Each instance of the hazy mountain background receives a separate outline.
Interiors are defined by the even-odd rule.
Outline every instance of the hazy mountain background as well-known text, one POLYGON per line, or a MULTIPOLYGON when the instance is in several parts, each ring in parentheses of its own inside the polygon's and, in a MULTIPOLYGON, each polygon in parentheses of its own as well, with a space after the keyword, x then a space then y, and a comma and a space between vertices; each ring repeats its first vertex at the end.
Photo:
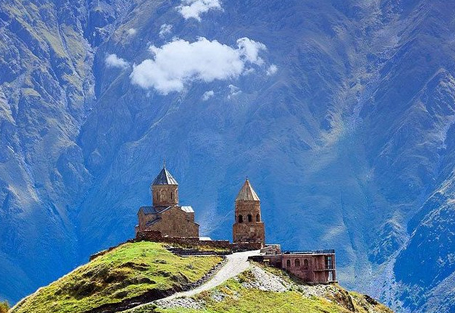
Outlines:
POLYGON ((180 202, 193 206, 204 235, 230 239, 235 195, 248 175, 261 200, 268 243, 280 242, 285 249, 336 248, 340 284, 378 297, 401 312, 452 312, 455 305, 455 218, 455 73, 455 3, 439 0, 337 1, 209 0, 159 1, 121 0, 77 1, 61 0, 0 1, 0 286, 0 297, 14 302, 86 261, 91 253, 133 237, 138 206, 150 203, 149 186, 165 160, 180 185, 180 202))

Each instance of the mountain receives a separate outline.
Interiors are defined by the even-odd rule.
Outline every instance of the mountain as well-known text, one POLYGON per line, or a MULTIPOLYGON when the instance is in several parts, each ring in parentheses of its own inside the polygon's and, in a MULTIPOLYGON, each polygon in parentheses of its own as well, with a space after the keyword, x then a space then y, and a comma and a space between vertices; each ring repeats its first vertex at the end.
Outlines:
POLYGON ((261 198, 268 243, 281 242, 284 249, 336 249, 341 283, 377 297, 401 311, 424 312, 440 308, 440 312, 454 310, 454 303, 444 300, 454 294, 451 287, 454 274, 452 194, 454 139, 454 5, 440 0, 325 1, 239 1, 193 0, 177 1, 123 0, 98 2, 34 0, 26 2, 8 0, 0 2, 0 103, 1 113, 0 186, 0 276, 9 278, 0 282, 0 298, 16 301, 81 264, 91 253, 133 237, 138 206, 150 204, 149 185, 164 161, 180 184, 180 202, 193 206, 203 234, 216 238, 230 238, 235 197, 247 175, 261 198))
POLYGON ((83 155, 76 142, 78 135, 95 97, 93 67, 94 49, 108 33, 107 28, 113 27, 112 20, 120 16, 122 3, 103 4, 102 8, 95 5, 88 7, 84 1, 37 1, 27 2, 8 0, 0 3, 0 33, 1 39, 0 83, 1 132, 0 173, 0 224, 1 252, 0 271, 3 277, 0 288, 0 294, 14 302, 40 285, 45 284, 80 263, 78 257, 77 231, 74 222, 78 204, 91 179, 91 174, 85 169, 83 155))
POLYGON ((199 294, 195 297, 173 300, 163 298, 183 289, 188 289, 196 283, 205 281, 209 276, 205 276, 209 271, 219 265, 223 259, 218 256, 189 256, 183 257, 173 254, 164 248, 162 244, 149 242, 137 242, 124 244, 98 255, 95 259, 24 299, 11 309, 11 313, 30 312, 123 312, 181 312, 191 308, 193 312, 285 312, 298 310, 308 312, 393 312, 368 296, 348 292, 337 285, 325 285, 310 286, 300 285, 279 269, 270 268, 254 265, 248 270, 229 280, 212 291, 199 294))

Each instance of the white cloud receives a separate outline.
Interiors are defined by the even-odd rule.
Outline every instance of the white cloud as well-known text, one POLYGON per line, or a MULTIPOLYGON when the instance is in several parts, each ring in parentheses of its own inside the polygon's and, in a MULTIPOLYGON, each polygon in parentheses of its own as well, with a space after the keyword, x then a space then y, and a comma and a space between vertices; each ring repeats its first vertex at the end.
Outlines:
POLYGON ((177 39, 160 47, 151 46, 150 50, 154 55, 152 59, 148 59, 134 67, 131 77, 131 82, 145 89, 155 88, 159 93, 166 95, 171 92, 180 92, 188 85, 195 81, 210 82, 217 80, 227 80, 237 78, 254 65, 259 66, 263 64, 263 60, 258 57, 259 51, 267 49, 264 45, 247 38, 242 38, 237 41, 237 47, 235 48, 222 44, 215 40, 210 41, 203 37, 192 43, 181 39, 177 39))
POLYGON ((251 74, 255 72, 255 69, 253 68, 250 68, 246 69, 243 73, 244 76, 251 74))
POLYGON ((245 37, 238 40, 237 39, 237 43, 243 57, 248 61, 255 64, 261 65, 265 62, 259 56, 259 52, 262 50, 266 50, 266 46, 262 43, 253 41, 245 37))
POLYGON ((106 63, 107 67, 116 68, 121 68, 123 69, 129 67, 129 63, 123 59, 116 56, 118 55, 115 54, 110 54, 106 57, 105 61, 105 65, 106 63))
POLYGON ((272 66, 271 64, 267 70, 266 74, 269 76, 270 76, 274 75, 277 71, 278 69, 276 65, 272 64, 272 66))
POLYGON ((182 0, 182 4, 176 8, 182 15, 185 19, 194 18, 199 21, 201 21, 200 15, 214 9, 217 10, 222 10, 222 8, 219 0, 182 0))
POLYGON ((131 28, 127 30, 127 34, 130 36, 134 36, 137 32, 137 30, 133 28, 131 28))
POLYGON ((173 26, 168 24, 163 24, 162 26, 161 24, 159 35, 162 38, 164 38, 166 35, 171 33, 172 31, 173 26))
POLYGON ((228 95, 228 99, 230 99, 235 96, 239 95, 242 91, 238 87, 231 84, 227 87, 230 89, 230 94, 228 95))
POLYGON ((202 99, 203 101, 207 101, 209 99, 214 96, 214 91, 212 90, 208 91, 207 91, 203 94, 202 99))

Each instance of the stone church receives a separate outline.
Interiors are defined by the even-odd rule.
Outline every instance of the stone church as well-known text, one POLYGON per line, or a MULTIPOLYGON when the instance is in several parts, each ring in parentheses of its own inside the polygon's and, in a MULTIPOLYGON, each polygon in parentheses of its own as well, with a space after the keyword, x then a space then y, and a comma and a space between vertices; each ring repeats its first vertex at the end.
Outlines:
POLYGON ((152 206, 144 206, 139 209, 138 214, 139 223, 136 227, 136 233, 146 231, 159 232, 162 237, 189 238, 199 238, 199 226, 195 221, 194 211, 191 206, 179 206, 178 183, 164 165, 163 168, 151 185, 152 202, 152 206))
POLYGON ((216 248, 227 248, 233 251, 254 250, 261 249, 261 254, 250 257, 256 261, 263 262, 287 271, 305 282, 315 284, 336 283, 336 273, 335 250, 297 251, 288 251, 282 252, 279 244, 265 244, 265 229, 261 214, 261 205, 259 197, 251 185, 250 181, 246 179, 235 200, 235 212, 233 228, 233 244, 226 240, 214 240, 206 239, 202 240, 199 236, 199 226, 195 221, 195 214, 191 206, 179 206, 178 183, 164 166, 151 185, 152 201, 152 206, 144 206, 140 208, 138 214, 139 224, 136 228, 136 239, 178 243, 209 246, 216 248))

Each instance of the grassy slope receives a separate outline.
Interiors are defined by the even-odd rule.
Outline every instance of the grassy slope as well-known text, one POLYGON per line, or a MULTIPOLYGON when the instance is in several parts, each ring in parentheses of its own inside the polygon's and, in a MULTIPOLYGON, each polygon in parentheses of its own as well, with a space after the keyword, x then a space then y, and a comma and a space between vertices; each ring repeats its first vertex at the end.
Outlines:
MULTIPOLYGON (((171 309, 165 309, 155 308, 153 312, 166 313, 199 313, 250 312, 273 313, 303 312, 310 313, 347 313, 351 312, 364 313, 391 313, 392 311, 384 306, 365 296, 360 294, 346 291, 338 285, 333 285, 329 292, 320 297, 312 296, 305 296, 298 284, 291 281, 287 275, 274 269, 266 269, 290 282, 293 286, 289 291, 283 292, 262 291, 258 289, 250 288, 245 287, 242 283, 247 282, 253 279, 251 273, 247 271, 238 276, 237 279, 231 279, 222 286, 211 291, 202 293, 194 298, 204 304, 205 309, 201 310, 177 308, 171 309), (220 294, 224 297, 221 301, 217 300, 220 294), (353 304, 354 310, 349 308, 349 304, 353 304), (218 297, 212 297, 216 294, 218 297)), ((138 309, 135 313, 147 313, 151 312, 150 310, 141 312, 138 309)), ((313 288, 305 286, 304 288, 313 288)))
POLYGON ((0 313, 7 313, 9 308, 9 306, 7 302, 0 302, 0 313))
POLYGON ((45 313, 52 312, 69 312, 73 313, 82 312, 110 303, 118 303, 123 300, 142 295, 149 290, 166 290, 197 281, 222 259, 218 257, 190 257, 184 258, 176 256, 165 249, 161 244, 149 242, 126 243, 79 268, 46 287, 40 289, 35 293, 21 301, 12 312, 16 313, 23 312, 45 313))
MULTIPOLYGON (((167 290, 197 281, 222 259, 218 257, 179 257, 166 250, 161 244, 148 242, 124 244, 81 267, 48 286, 40 289, 34 294, 26 298, 17 305, 12 312, 32 312, 37 313, 46 312, 85 312, 105 304, 114 304, 143 294, 151 290, 167 290)), ((303 286, 294 281, 285 273, 278 269, 265 267, 266 271, 285 280, 290 287, 284 292, 263 291, 256 288, 249 288, 243 283, 253 283, 255 278, 251 271, 247 271, 213 290, 195 296, 195 300, 203 304, 204 309, 200 310, 179 308, 171 309, 156 308, 154 304, 128 312, 142 313, 157 312, 161 313, 232 312, 305 312, 346 313, 350 312, 365 313, 390 313, 390 310, 365 296, 347 291, 336 285, 322 287, 323 293, 316 296, 309 296, 307 292, 317 287, 303 286)))

